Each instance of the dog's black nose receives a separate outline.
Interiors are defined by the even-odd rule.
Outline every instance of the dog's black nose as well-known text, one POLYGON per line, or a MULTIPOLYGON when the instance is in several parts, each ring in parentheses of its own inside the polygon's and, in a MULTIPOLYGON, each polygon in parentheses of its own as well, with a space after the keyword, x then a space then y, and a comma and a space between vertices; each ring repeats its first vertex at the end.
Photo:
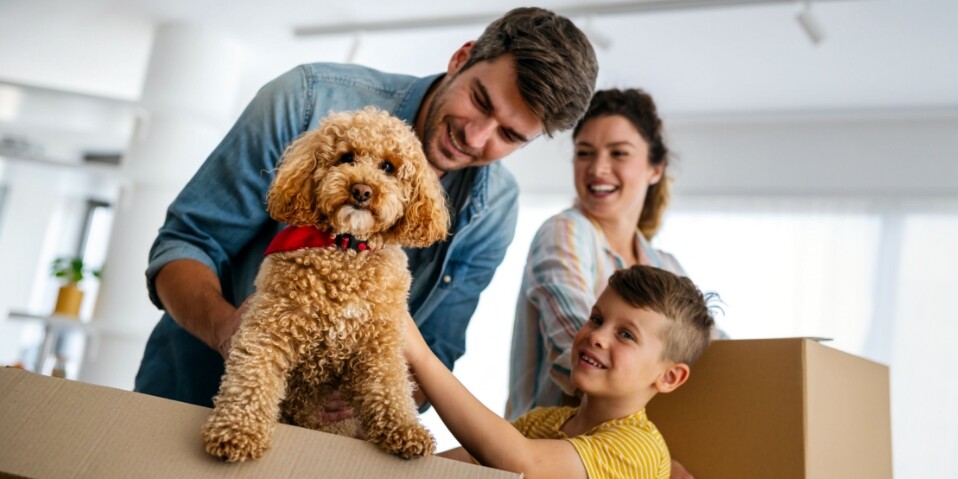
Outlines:
POLYGON ((358 183, 351 186, 351 192, 352 196, 356 201, 360 203, 364 203, 368 201, 371 197, 372 192, 372 188, 365 184, 358 183))

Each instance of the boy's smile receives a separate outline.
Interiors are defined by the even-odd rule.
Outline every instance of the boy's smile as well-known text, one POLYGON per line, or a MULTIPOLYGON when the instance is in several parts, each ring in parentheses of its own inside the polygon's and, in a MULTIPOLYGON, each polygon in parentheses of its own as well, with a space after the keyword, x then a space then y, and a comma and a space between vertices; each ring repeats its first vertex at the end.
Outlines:
POLYGON ((594 356, 587 351, 583 351, 579 356, 578 360, 583 367, 593 367, 599 369, 605 369, 606 367, 594 356))

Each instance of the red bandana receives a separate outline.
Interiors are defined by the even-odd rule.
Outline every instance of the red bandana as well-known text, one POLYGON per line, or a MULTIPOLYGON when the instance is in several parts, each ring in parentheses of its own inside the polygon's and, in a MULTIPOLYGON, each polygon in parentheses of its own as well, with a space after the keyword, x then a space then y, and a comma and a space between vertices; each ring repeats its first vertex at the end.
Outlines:
POLYGON ((287 226, 274 237, 264 254, 264 256, 279 252, 285 252, 308 248, 337 247, 344 250, 351 249, 362 252, 369 249, 367 242, 358 240, 348 234, 334 235, 328 231, 321 231, 313 226, 287 226))

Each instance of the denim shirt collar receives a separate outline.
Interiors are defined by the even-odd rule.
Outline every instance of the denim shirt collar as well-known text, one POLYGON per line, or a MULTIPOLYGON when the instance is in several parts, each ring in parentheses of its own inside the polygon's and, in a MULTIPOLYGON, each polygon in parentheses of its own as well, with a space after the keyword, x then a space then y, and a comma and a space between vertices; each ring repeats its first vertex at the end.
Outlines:
POLYGON ((445 74, 441 73, 432 75, 418 79, 412 83, 405 96, 403 97, 394 113, 395 116, 401 119, 411 126, 415 126, 416 116, 422 104, 429 89, 435 82, 440 81, 445 74))

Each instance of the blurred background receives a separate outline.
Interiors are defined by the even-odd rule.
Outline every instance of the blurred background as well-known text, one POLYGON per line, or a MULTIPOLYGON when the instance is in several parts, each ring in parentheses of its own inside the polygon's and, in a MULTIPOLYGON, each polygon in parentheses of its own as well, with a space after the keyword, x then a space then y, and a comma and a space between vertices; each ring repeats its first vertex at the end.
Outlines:
MULTIPOLYGON (((630 2, 549 0, 535 3, 567 15, 591 36, 600 64, 598 87, 641 87, 656 97, 673 152, 674 200, 654 245, 674 254, 702 289, 718 292, 726 303, 718 324, 733 338, 808 336, 831 338, 830 346, 891 366, 894 469, 898 478, 958 477, 958 384, 951 380, 958 355, 954 294, 958 284, 958 3, 952 0, 635 0, 630 2)), ((444 71, 453 50, 478 36, 487 22, 521 3, 499 0, 468 4, 413 0, 397 2, 126 0, 0 0, 0 363, 130 390, 147 336, 160 315, 147 298, 144 276, 148 249, 170 203, 263 83, 302 62, 355 62, 386 71, 423 75, 444 71), (54 258, 79 256, 86 263, 78 321, 51 314, 63 281, 50 273, 54 258)), ((468 333, 468 351, 454 373, 495 412, 503 413, 514 305, 529 243, 541 222, 572 203, 572 145, 568 134, 536 142, 503 161, 521 183, 519 228, 510 251, 480 303, 468 333)), ((423 417, 444 449, 457 445, 432 411, 423 417)))

